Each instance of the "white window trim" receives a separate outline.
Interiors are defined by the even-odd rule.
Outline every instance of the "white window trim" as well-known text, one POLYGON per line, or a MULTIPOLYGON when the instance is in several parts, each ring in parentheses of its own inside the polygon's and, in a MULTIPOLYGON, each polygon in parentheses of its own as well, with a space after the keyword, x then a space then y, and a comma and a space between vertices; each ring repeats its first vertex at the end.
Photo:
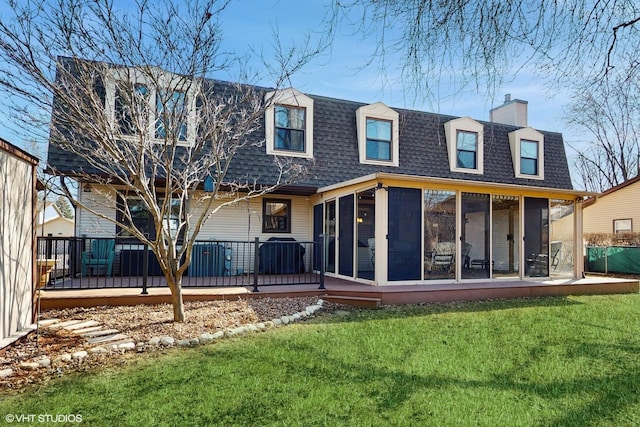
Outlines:
POLYGON ((116 81, 129 81, 134 84, 141 84, 146 86, 149 91, 148 107, 150 114, 146 137, 153 143, 164 143, 164 139, 155 137, 156 131, 156 98, 158 87, 162 90, 186 92, 187 124, 187 135, 186 140, 178 140, 175 144, 183 146, 194 146, 197 131, 196 102, 198 86, 195 82, 186 82, 185 78, 157 68, 146 71, 134 68, 110 70, 105 80, 106 95, 105 100, 105 111, 110 121, 113 133, 123 140, 138 141, 139 136, 133 135, 122 135, 119 131, 115 116, 116 81))
POLYGON ((293 88, 289 88, 270 92, 265 95, 265 101, 267 105, 265 112, 265 132, 266 150, 267 154, 273 155, 308 158, 313 158, 313 129, 314 103, 313 99, 293 88), (275 106, 279 105, 304 108, 306 110, 305 115, 305 152, 300 151, 282 150, 275 148, 275 106))
POLYGON ((509 139, 515 176, 515 177, 519 178, 540 180, 544 180, 544 135, 531 127, 527 127, 508 133, 509 139), (536 175, 525 174, 521 173, 521 157, 520 152, 521 144, 521 140, 526 140, 533 141, 538 143, 538 174, 536 175))
POLYGON ((624 218, 620 219, 614 219, 613 222, 613 230, 614 234, 625 233, 629 233, 633 232, 633 222, 632 218, 624 218), (617 223, 627 222, 628 220, 629 225, 629 229, 619 230, 616 226, 617 223))
POLYGON ((359 152, 359 160, 361 164, 367 164, 389 166, 399 166, 399 113, 393 110, 380 101, 376 103, 367 105, 361 107, 356 110, 356 124, 359 152), (384 120, 392 122, 391 148, 390 152, 391 156, 391 160, 368 159, 366 156, 366 141, 367 137, 366 130, 366 122, 367 118, 373 119, 384 120))
POLYGON ((484 126, 480 123, 468 117, 463 117, 444 122, 445 135, 447 142, 447 146, 449 161, 450 171, 472 174, 483 174, 484 166, 483 162, 484 156, 484 126), (457 135, 458 131, 477 133, 476 169, 457 167, 457 135))

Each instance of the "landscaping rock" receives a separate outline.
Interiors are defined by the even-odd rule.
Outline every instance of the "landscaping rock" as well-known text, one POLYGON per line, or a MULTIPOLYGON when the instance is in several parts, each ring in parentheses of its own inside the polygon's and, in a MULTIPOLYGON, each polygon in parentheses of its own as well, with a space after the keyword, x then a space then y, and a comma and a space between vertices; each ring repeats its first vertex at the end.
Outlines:
POLYGON ((278 318, 279 319, 273 319, 272 321, 274 325, 275 326, 279 326, 283 324, 282 320, 278 318))
POLYGON ((72 358, 77 360, 81 360, 87 357, 88 355, 87 351, 81 350, 83 351, 78 351, 71 354, 72 358))
POLYGON ((165 346, 170 346, 174 345, 175 341, 174 338, 173 338, 169 336, 163 336, 161 337, 160 338, 160 344, 161 344, 165 346))
POLYGON ((92 348, 89 351, 94 354, 104 354, 109 352, 110 351, 105 348, 100 346, 92 348))
POLYGON ((247 324, 247 329, 252 332, 258 332, 259 330, 259 328, 254 324, 249 324, 248 326, 247 324))
POLYGON ((217 332, 213 334, 213 339, 219 339, 224 337, 224 331, 217 331, 217 332))
POLYGON ((9 368, 5 369, 0 370, 0 378, 6 378, 12 375, 13 373, 13 369, 9 368))
POLYGON ((189 339, 181 339, 176 341, 176 345, 180 347, 187 347, 192 345, 191 340, 189 339))
POLYGON ((286 325, 292 322, 289 316, 282 316, 280 319, 282 324, 286 325))
POLYGON ((72 359, 72 355, 67 353, 65 353, 60 355, 53 360, 56 362, 60 362, 67 363, 71 361, 72 359))
POLYGON ((256 326, 259 330, 263 330, 267 329, 267 327, 265 323, 263 322, 259 322, 261 323, 257 323, 256 326))
POLYGON ((265 327, 267 328, 271 328, 275 327, 275 325, 273 321, 268 321, 264 322, 265 327))
POLYGON ((207 343, 213 340, 214 340, 214 336, 212 334, 208 333, 204 333, 199 336, 199 342, 202 343, 207 343))
POLYGON ((46 357, 43 358, 38 360, 37 362, 40 366, 41 367, 47 367, 51 365, 51 361, 50 358, 46 357))
POLYGON ((20 365, 21 368, 27 370, 36 370, 41 367, 39 363, 37 362, 22 362, 20 365))
POLYGON ((121 350, 131 350, 136 348, 134 347, 136 347, 134 342, 130 342, 126 343, 122 343, 118 345, 118 349, 121 350))
POLYGON ((156 346, 160 345, 161 341, 161 338, 159 337, 152 337, 148 342, 148 344, 152 346, 156 346))

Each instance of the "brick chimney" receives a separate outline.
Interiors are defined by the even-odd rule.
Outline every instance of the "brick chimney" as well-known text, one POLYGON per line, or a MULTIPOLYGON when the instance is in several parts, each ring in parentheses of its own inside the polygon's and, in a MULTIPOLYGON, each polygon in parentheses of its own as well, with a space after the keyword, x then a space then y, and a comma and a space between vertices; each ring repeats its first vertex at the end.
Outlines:
POLYGON ((511 94, 506 94, 504 104, 490 110, 490 121, 492 122, 518 126, 521 127, 528 127, 528 103, 527 101, 516 99, 511 101, 511 94))

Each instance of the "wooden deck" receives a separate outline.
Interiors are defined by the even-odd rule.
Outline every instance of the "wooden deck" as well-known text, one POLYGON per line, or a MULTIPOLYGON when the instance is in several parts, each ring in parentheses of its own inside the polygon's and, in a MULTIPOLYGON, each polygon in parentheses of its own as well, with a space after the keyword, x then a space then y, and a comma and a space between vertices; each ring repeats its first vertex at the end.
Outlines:
MULTIPOLYGON (((574 280, 545 280, 531 281, 495 280, 482 282, 428 285, 421 284, 413 285, 373 286, 330 277, 325 277, 325 290, 319 289, 317 284, 311 285, 281 285, 260 287, 258 292, 252 292, 252 286, 193 288, 183 288, 183 297, 184 301, 226 300, 242 298, 316 296, 323 299, 363 307, 378 307, 382 305, 398 305, 437 302, 549 296, 632 293, 640 293, 640 280, 599 277, 591 277, 574 280)), ((148 295, 141 295, 141 288, 112 288, 73 290, 43 290, 39 292, 41 309, 77 307, 87 307, 103 305, 125 305, 170 303, 170 293, 167 287, 154 287, 148 289, 148 295)))

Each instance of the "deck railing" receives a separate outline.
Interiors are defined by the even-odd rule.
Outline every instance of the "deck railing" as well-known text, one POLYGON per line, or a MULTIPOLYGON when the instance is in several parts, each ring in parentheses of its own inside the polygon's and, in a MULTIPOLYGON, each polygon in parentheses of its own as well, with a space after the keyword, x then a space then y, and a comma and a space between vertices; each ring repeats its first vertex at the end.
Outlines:
MULTIPOLYGON (((254 291, 258 291, 260 286, 309 284, 317 284, 324 289, 323 246, 322 241, 305 242, 288 239, 261 241, 257 238, 253 241, 198 241, 194 244, 191 261, 183 280, 183 287, 251 286, 254 291)), ((166 287, 167 283, 155 255, 146 244, 137 242, 121 241, 117 239, 82 237, 49 237, 38 237, 37 255, 39 259, 53 259, 55 264, 45 289, 141 288, 143 294, 151 287, 166 287)))

